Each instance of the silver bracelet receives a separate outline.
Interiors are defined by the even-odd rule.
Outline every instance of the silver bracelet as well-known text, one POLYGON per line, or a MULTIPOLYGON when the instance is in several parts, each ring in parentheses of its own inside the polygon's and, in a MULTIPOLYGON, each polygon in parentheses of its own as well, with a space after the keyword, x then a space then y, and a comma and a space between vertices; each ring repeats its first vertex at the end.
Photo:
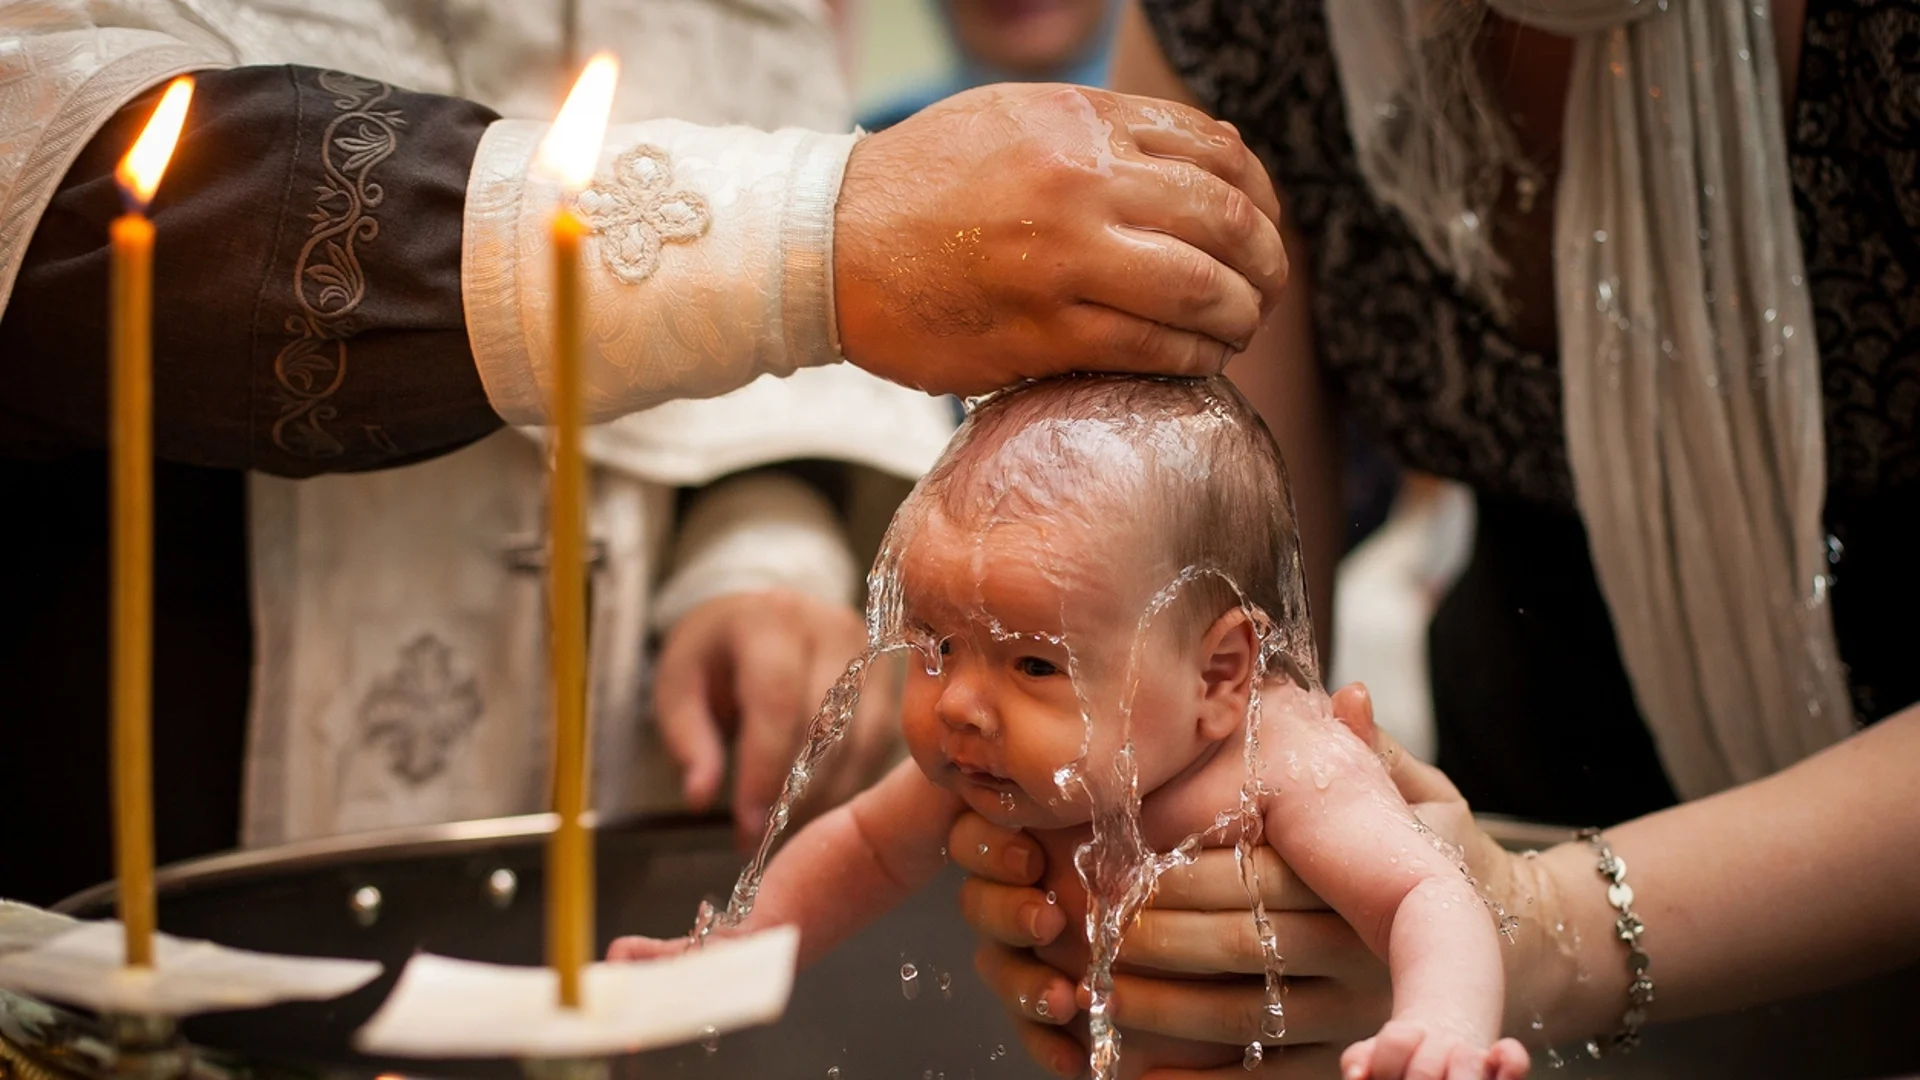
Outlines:
POLYGON ((1631 980, 1628 989, 1629 1005, 1623 1015, 1620 1029, 1610 1036, 1595 1035, 1586 1042, 1586 1050, 1593 1059, 1600 1059, 1609 1053, 1630 1051, 1640 1044, 1640 1030, 1646 1019, 1646 1006, 1654 1000, 1654 984, 1647 973, 1650 962, 1639 941, 1645 925, 1632 909, 1633 889, 1625 883, 1626 862, 1612 851, 1599 830, 1590 828, 1581 830, 1575 835, 1590 845, 1597 854, 1596 871, 1607 884, 1607 902, 1619 912, 1615 922, 1616 934, 1628 948, 1627 966, 1631 980))

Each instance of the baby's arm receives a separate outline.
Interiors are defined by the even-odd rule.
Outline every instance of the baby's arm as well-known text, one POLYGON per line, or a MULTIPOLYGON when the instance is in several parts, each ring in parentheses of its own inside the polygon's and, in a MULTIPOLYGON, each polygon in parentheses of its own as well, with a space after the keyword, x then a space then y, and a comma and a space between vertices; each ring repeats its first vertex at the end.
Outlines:
MULTIPOLYGON (((940 848, 963 804, 955 796, 933 785, 910 759, 900 764, 876 785, 801 829, 769 864, 752 914, 743 922, 743 931, 792 924, 801 930, 800 964, 804 967, 932 881, 944 863, 940 848)), ((667 951, 643 939, 620 939, 609 952, 613 959, 641 959, 667 951)))
POLYGON ((1430 1075, 1450 1078, 1525 1074, 1525 1051, 1510 1039, 1497 1044, 1504 1007, 1504 971, 1493 917, 1460 868, 1422 833, 1411 810, 1393 786, 1383 764, 1351 732, 1302 695, 1283 690, 1268 708, 1267 780, 1275 790, 1266 811, 1267 841, 1313 890, 1353 926, 1370 948, 1389 963, 1393 988, 1393 1019, 1376 1037, 1354 1047, 1343 1059, 1344 1076, 1398 1077, 1415 1061, 1430 1075))

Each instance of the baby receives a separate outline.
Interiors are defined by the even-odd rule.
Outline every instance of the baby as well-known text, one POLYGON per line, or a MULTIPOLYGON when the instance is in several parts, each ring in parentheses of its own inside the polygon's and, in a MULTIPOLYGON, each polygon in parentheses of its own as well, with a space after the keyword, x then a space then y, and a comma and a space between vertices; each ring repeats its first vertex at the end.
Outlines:
MULTIPOLYGON (((1158 852, 1197 834, 1226 844, 1215 817, 1238 806, 1247 783, 1249 698, 1260 694, 1258 815, 1272 849, 1390 965, 1393 989, 1392 1021, 1343 1056, 1343 1077, 1517 1078, 1527 1073, 1527 1055, 1515 1040, 1498 1040, 1504 978, 1495 923, 1461 871, 1430 844, 1378 760, 1314 695, 1283 674, 1263 677, 1262 651, 1273 631, 1295 656, 1310 656, 1297 545, 1283 467, 1269 431, 1227 382, 1078 377, 1024 386, 976 407, 943 457, 897 514, 874 583, 881 633, 914 644, 901 710, 911 758, 871 789, 801 830, 771 863, 746 928, 797 924, 804 965, 927 884, 941 871, 947 831, 963 809, 1031 832, 1047 852, 1051 888, 1074 925, 1083 925, 1086 894, 1072 867, 1095 812, 1127 797, 1126 777, 1109 768, 1130 738, 1142 838, 1158 852)), ((1212 1068, 1240 1061, 1241 1049, 1126 1034, 1121 1075, 1137 1076, 1150 1067, 1212 1068)), ((1069 933, 1042 955, 1063 971, 1088 964, 1086 938, 1069 933)), ((614 959, 656 956, 677 946, 631 938, 614 943, 614 959)))

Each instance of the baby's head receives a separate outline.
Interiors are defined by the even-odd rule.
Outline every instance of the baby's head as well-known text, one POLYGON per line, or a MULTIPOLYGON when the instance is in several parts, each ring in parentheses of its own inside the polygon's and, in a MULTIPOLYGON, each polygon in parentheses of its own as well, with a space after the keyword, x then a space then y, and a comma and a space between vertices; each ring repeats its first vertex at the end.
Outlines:
POLYGON ((1059 790, 1055 772, 1086 754, 1089 763, 1110 761, 1125 737, 1134 740, 1142 795, 1173 777, 1241 731, 1265 633, 1247 615, 1249 606, 1271 617, 1281 648, 1313 670, 1296 531, 1279 451, 1258 415, 1227 381, 1081 376, 1038 383, 1003 393, 974 409, 946 452, 896 516, 875 580, 882 635, 903 634, 923 655, 909 673, 902 714, 909 748, 928 775, 995 820, 1050 828, 1086 820, 1086 803, 1059 790), (898 626, 888 628, 889 573, 897 569, 898 626))

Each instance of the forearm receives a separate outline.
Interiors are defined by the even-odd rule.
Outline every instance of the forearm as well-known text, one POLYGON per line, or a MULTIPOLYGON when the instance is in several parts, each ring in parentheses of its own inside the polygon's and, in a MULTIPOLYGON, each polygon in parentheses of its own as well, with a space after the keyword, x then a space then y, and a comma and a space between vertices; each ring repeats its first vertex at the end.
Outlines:
MULTIPOLYGON (((1607 842, 1626 863, 1656 992, 1648 1022, 1680 1019, 1793 996, 1901 966, 1920 957, 1920 804, 1913 797, 1913 778, 1920 761, 1920 710, 1914 706, 1777 775, 1610 829, 1607 842)), ((1537 941, 1544 978, 1529 985, 1517 972, 1513 994, 1552 1003, 1550 1031, 1555 1038, 1616 1030, 1627 1002, 1626 956, 1589 846, 1570 842, 1532 859, 1537 897, 1569 930, 1537 941)))
POLYGON ((937 850, 960 806, 928 782, 911 761, 902 763, 879 784, 806 826, 789 841, 769 866, 748 928, 795 924, 801 931, 800 964, 808 965, 931 881, 943 864, 937 850))
MULTIPOLYGON (((149 212, 157 231, 154 291, 155 443, 160 456, 189 464, 258 469, 293 476, 400 464, 456 448, 499 428, 468 348, 459 285, 461 214, 469 161, 493 114, 476 105, 303 67, 205 71, 164 184, 149 212)), ((151 94, 115 114, 75 161, 36 227, 0 325, 0 451, 47 456, 103 446, 105 424, 107 225, 122 209, 112 171, 152 109, 151 94)))

